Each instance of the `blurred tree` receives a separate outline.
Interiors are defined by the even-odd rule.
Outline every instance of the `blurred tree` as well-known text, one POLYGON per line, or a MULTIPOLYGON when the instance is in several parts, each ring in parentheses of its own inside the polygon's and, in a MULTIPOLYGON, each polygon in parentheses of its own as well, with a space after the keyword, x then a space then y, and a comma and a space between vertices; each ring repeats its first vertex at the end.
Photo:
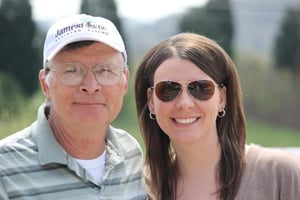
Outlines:
POLYGON ((0 72, 2 71, 15 78, 19 84, 23 92, 28 96, 32 94, 37 89, 38 83, 37 74, 38 76, 38 71, 39 55, 36 48, 34 46, 34 38, 36 29, 35 24, 31 16, 31 7, 28 0, 2 0, 0 3, 0 23, 1 27, 0 32, 0 72))
POLYGON ((179 27, 180 31, 185 32, 189 31, 190 32, 198 33, 204 35, 217 41, 226 51, 230 55, 232 55, 232 48, 233 28, 234 30, 233 24, 231 7, 230 0, 209 0, 206 5, 202 7, 192 8, 185 13, 179 23, 179 27))
POLYGON ((124 36, 122 28, 121 21, 118 16, 117 13, 117 8, 114 0, 83 0, 81 6, 81 13, 83 13, 95 16, 100 16, 108 19, 112 21, 115 25, 119 31, 123 38, 124 38, 124 36))
POLYGON ((0 119, 10 117, 10 115, 16 116, 20 110, 20 107, 23 106, 24 97, 21 95, 22 93, 20 89, 20 86, 15 79, 15 78, 5 73, 0 73, 0 119))
POLYGON ((295 78, 300 78, 300 7, 294 7, 287 10, 282 22, 279 34, 275 41, 274 54, 277 68, 285 68, 290 69, 293 73, 295 78))

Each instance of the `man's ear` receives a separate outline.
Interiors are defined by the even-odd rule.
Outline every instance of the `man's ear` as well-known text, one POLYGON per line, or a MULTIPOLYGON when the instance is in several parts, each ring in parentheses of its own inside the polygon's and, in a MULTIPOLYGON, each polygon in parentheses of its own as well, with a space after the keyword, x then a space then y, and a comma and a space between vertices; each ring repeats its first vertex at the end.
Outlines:
POLYGON ((43 94, 46 95, 44 96, 48 98, 49 96, 49 88, 47 82, 46 83, 45 69, 41 69, 39 73, 39 79, 42 91, 43 91, 43 94))
POLYGON ((125 73, 125 92, 129 91, 128 90, 128 88, 129 82, 130 72, 128 68, 126 68, 125 73))

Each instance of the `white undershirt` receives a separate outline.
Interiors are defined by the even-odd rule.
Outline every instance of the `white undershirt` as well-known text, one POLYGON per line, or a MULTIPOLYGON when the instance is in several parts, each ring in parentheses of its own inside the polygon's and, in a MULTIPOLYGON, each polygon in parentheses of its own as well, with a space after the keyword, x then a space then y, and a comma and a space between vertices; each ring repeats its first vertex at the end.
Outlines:
POLYGON ((100 185, 102 182, 102 181, 104 170, 105 161, 106 149, 100 156, 94 159, 86 160, 76 159, 77 162, 93 176, 97 181, 100 185))

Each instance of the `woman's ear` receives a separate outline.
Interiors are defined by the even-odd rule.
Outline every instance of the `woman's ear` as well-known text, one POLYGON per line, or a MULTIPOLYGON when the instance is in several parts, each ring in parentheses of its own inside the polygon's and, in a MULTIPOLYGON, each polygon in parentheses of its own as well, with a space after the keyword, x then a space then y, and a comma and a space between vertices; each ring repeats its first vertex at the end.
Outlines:
POLYGON ((148 108, 149 109, 151 113, 155 114, 154 104, 153 101, 153 97, 152 99, 153 95, 153 89, 149 88, 148 88, 147 92, 147 96, 148 108))
POLYGON ((221 88, 220 91, 220 97, 219 108, 219 112, 222 112, 226 106, 227 96, 227 91, 225 86, 221 88))

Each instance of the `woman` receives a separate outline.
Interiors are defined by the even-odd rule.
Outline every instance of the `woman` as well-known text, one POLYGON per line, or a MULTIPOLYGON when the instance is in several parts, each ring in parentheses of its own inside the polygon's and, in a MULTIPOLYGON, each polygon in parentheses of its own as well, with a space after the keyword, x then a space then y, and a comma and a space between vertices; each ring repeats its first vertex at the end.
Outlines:
POLYGON ((246 145, 246 122, 242 105, 240 81, 234 64, 231 59, 217 43, 206 37, 191 33, 181 33, 165 40, 153 47, 143 58, 136 72, 135 87, 136 103, 140 126, 146 149, 146 175, 149 192, 149 196, 153 199, 165 200, 184 199, 220 199, 224 200, 241 199, 257 200, 286 199, 300 199, 300 161, 284 152, 273 152, 255 145, 246 145))

